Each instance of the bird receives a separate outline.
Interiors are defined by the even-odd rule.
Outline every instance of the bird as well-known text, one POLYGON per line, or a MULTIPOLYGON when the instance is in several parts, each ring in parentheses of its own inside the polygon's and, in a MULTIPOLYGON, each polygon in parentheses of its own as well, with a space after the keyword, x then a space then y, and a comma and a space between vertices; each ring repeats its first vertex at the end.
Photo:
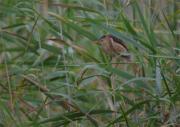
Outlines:
MULTIPOLYGON (((126 70, 128 64, 123 64, 129 62, 130 62, 130 57, 129 50, 125 43, 119 38, 111 34, 107 34, 100 37, 100 38, 95 41, 95 44, 99 45, 102 50, 104 53, 105 54, 111 58, 109 62, 111 63, 107 65, 107 66, 111 65, 109 66, 116 69, 126 70)), ((116 87, 116 75, 111 72, 110 73, 110 85, 109 82, 104 81, 104 79, 98 78, 99 86, 99 88, 103 91, 104 91, 105 96, 107 99, 108 104, 111 110, 113 111, 117 111, 117 107, 114 102, 115 102, 115 97, 107 94, 109 90, 108 85, 113 90, 111 91, 115 91, 116 87)))
POLYGON ((130 60, 130 54, 127 52, 129 52, 128 48, 123 41, 119 38, 111 34, 106 34, 108 35, 104 35, 100 37, 97 41, 94 42, 99 45, 100 45, 104 52, 112 57, 117 57, 115 58, 119 57, 123 58, 127 60, 130 60))

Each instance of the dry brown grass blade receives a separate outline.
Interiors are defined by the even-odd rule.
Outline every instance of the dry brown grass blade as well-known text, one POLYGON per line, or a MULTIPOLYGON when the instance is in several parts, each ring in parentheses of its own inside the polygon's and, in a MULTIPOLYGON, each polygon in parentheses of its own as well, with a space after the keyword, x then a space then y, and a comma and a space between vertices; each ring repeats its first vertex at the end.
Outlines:
POLYGON ((71 47, 76 51, 81 54, 82 54, 86 53, 87 55, 87 50, 86 52, 85 48, 82 47, 74 44, 70 41, 65 41, 61 39, 57 38, 49 38, 51 39, 47 39, 52 41, 59 45, 66 45, 71 47))

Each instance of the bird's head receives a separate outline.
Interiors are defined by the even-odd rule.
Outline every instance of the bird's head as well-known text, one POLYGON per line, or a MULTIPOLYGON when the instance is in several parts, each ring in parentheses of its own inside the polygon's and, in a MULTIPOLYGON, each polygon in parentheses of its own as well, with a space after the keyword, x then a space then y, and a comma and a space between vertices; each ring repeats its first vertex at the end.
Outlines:
POLYGON ((104 35, 101 37, 96 41, 95 42, 95 43, 103 46, 104 45, 107 43, 111 43, 114 42, 120 45, 126 49, 128 52, 128 48, 127 47, 122 40, 110 34, 106 34, 108 35, 104 35))
POLYGON ((101 37, 96 41, 94 42, 99 45, 105 45, 103 44, 107 43, 111 41, 112 38, 113 40, 112 35, 104 35, 101 37))

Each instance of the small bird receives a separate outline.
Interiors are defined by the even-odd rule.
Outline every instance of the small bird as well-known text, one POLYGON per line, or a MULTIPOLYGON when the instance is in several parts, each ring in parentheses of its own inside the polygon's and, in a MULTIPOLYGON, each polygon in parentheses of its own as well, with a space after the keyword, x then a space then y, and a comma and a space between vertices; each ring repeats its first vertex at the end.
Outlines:
MULTIPOLYGON (((128 62, 130 61, 130 54, 128 54, 128 49, 124 42, 120 39, 110 34, 108 34, 101 37, 96 41, 94 42, 99 45, 100 45, 101 49, 105 52, 104 53, 111 57, 110 61, 112 62, 110 62, 113 68, 122 69, 127 70, 127 65, 129 64, 122 64, 117 61, 122 61, 127 63, 128 62)), ((114 102, 115 102, 115 97, 113 96, 109 96, 109 94, 107 94, 109 89, 108 86, 111 86, 112 91, 114 91, 115 93, 116 87, 116 75, 112 73, 111 72, 110 78, 111 82, 110 84, 102 79, 97 80, 99 81, 99 83, 100 89, 104 91, 105 96, 107 99, 107 101, 111 110, 113 111, 117 111, 117 107, 114 102), (106 84, 108 85, 103 85, 106 84)), ((114 115, 115 117, 115 114, 114 115)))
POLYGON ((110 34, 106 35, 103 35, 100 39, 96 41, 96 44, 98 44, 102 47, 103 51, 112 57, 116 57, 119 56, 127 60, 130 60, 130 55, 128 53, 128 49, 127 47, 122 40, 110 34))

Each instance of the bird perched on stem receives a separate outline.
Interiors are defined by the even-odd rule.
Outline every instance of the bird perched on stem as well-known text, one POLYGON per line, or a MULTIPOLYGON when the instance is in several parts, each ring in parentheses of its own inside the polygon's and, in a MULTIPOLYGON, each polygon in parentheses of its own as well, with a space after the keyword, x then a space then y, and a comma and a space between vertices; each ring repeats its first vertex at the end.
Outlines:
POLYGON ((128 49, 127 47, 122 40, 110 34, 106 35, 105 35, 100 38, 100 39, 95 42, 95 43, 100 45, 102 48, 104 52, 113 57, 115 57, 119 56, 129 61, 130 59, 130 54, 128 54, 128 49))

